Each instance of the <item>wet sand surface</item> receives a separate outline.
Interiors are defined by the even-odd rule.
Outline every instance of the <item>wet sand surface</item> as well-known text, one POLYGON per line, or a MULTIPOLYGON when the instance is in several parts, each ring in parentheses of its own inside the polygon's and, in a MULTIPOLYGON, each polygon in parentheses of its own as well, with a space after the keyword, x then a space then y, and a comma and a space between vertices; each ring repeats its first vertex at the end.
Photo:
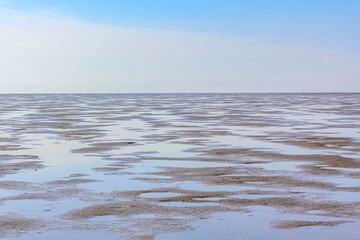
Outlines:
POLYGON ((0 95, 0 239, 37 239, 180 239, 358 239, 360 226, 360 94, 333 94, 130 94, 0 95))

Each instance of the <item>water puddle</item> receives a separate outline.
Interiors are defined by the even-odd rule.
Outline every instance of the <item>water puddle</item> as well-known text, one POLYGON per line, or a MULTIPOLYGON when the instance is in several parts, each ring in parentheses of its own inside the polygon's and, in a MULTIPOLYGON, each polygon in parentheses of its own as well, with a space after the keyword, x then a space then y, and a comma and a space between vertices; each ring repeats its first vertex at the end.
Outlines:
POLYGON ((255 167, 262 168, 265 170, 272 171, 288 171, 292 172, 301 171, 298 167, 306 163, 302 162, 268 162, 270 163, 266 163, 248 164, 255 167))
POLYGON ((140 197, 149 198, 163 198, 174 197, 183 195, 183 194, 168 192, 152 192, 148 193, 144 193, 140 195, 140 197))

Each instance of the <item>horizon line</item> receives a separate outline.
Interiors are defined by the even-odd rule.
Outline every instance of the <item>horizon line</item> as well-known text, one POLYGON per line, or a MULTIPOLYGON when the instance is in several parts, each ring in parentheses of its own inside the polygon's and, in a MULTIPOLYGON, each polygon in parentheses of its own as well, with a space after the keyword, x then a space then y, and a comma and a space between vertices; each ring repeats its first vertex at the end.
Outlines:
POLYGON ((338 91, 320 92, 302 91, 298 91, 294 92, 291 91, 287 92, 44 92, 22 93, 15 93, 17 92, 9 93, 0 93, 0 95, 32 95, 37 94, 41 95, 52 94, 64 95, 77 94, 344 94, 360 94, 360 91, 356 92, 344 91, 338 91))

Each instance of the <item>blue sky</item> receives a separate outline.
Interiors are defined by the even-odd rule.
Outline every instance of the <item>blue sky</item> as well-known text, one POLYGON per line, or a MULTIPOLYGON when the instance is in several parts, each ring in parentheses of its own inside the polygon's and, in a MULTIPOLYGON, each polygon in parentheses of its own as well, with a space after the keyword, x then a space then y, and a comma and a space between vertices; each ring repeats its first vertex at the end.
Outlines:
MULTIPOLYGON (((89 31, 102 31, 106 28, 112 28, 113 34, 118 36, 123 29, 151 33, 150 42, 142 43, 140 33, 129 32, 129 37, 143 46, 147 45, 158 50, 156 59, 161 63, 166 59, 182 53, 172 51, 182 47, 185 40, 192 39, 183 50, 190 51, 196 47, 191 45, 202 41, 211 38, 207 51, 213 58, 222 57, 227 64, 223 66, 221 61, 208 64, 209 68, 217 67, 224 70, 219 75, 228 75, 230 79, 237 76, 256 78, 272 75, 268 78, 278 81, 294 81, 296 88, 285 88, 280 91, 312 90, 318 92, 324 80, 319 81, 320 85, 316 88, 301 85, 297 76, 303 76, 303 72, 295 71, 314 71, 313 76, 329 78, 325 73, 327 68, 340 67, 337 76, 346 75, 352 78, 349 83, 349 89, 355 89, 350 83, 356 84, 359 77, 355 67, 359 61, 360 39, 360 0, 304 0, 300 1, 284 0, 254 0, 250 1, 234 0, 131 0, 126 1, 72 0, 0 0, 0 22, 5 35, 10 28, 16 29, 16 36, 11 41, 12 45, 18 36, 19 43, 28 34, 38 34, 39 25, 44 26, 37 42, 50 38, 56 29, 67 29, 60 33, 66 39, 74 37, 74 32, 69 26, 79 26, 77 30, 85 29, 89 31), (229 63, 234 62, 251 62, 246 71, 238 70, 234 67, 228 73, 224 69, 229 69, 229 63), (164 36, 172 38, 167 53, 162 48, 164 36), (224 44, 229 44, 229 37, 235 49, 234 54, 224 54, 229 50, 224 44), (278 71, 267 69, 267 63, 274 60, 279 62, 275 64, 278 71), (289 61, 304 67, 289 66, 283 71, 289 73, 284 75, 279 66, 287 66, 289 61), (341 58, 344 62, 329 62, 329 56, 341 58), (244 47, 251 50, 248 54, 237 50, 244 47), (315 59, 320 62, 318 67, 309 64, 315 59), (258 54, 258 61, 250 56, 258 54), (264 74, 256 76, 256 71, 264 74), (19 31, 19 26, 23 26, 23 30, 19 31), (166 56, 172 52, 173 56, 166 56), (254 72, 249 72, 249 67, 254 72)), ((180 66, 184 71, 184 79, 192 76, 206 77, 206 74, 199 73, 199 68, 206 72, 206 67, 199 65, 194 76, 193 66, 187 65, 184 55, 180 66)), ((65 45, 46 42, 39 49, 69 49, 77 43, 65 45)), ((234 79, 224 91, 232 89, 250 91, 257 91, 256 87, 246 87, 237 85, 238 81, 234 79)), ((110 65, 119 64, 122 60, 102 55, 110 65)), ((76 65, 83 55, 67 58, 76 65)), ((109 83, 115 79, 116 72, 109 73, 109 83)), ((152 58, 141 53, 132 52, 145 59, 152 58)), ((20 53, 8 52, 9 56, 19 55, 16 61, 20 59, 20 53)), ((189 60, 199 56, 187 52, 189 60)), ((79 69, 84 68, 85 64, 81 61, 83 65, 79 66, 77 76, 82 76, 79 69)), ((17 75, 8 70, 8 76, 13 78, 17 75)), ((161 73, 156 73, 154 79, 161 79, 161 73)), ((112 42, 113 49, 118 49, 117 42, 112 42)), ((136 77, 137 81, 141 82, 145 75, 136 77)), ((93 45, 101 49, 100 40, 93 45)), ((40 82, 38 73, 34 74, 34 79, 40 82)), ((129 89, 129 91, 147 91, 145 89, 129 89)), ((158 91, 166 91, 166 87, 161 86, 158 91)), ((130 71, 126 77, 134 79, 130 71)), ((63 75, 70 78, 71 71, 63 75)), ((165 82, 167 80, 158 80, 158 84, 165 82)), ((336 83, 332 88, 327 90, 336 90, 336 83)), ((101 41, 110 42, 105 37, 101 41)), ((267 91, 259 86, 259 91, 267 91)), ((189 87, 183 90, 192 91, 189 87)), ((125 40, 119 37, 119 42, 125 40)), ((57 73, 63 72, 57 68, 57 73)), ((70 91, 68 86, 64 91, 70 91)), ((176 91, 182 91, 180 86, 176 91)), ((148 91, 157 91, 155 88, 148 91)), ((144 67, 139 64, 138 68, 144 67)))
POLYGON ((290 34, 298 35, 319 33, 330 36, 338 36, 342 34, 359 36, 359 20, 360 0, 304 0, 300 1, 284 0, 221 0, 131 0, 124 1, 114 0, 101 1, 97 0, 62 0, 12 0, 10 1, 3 1, 5 6, 14 9, 29 11, 43 9, 78 18, 101 23, 135 27, 169 28, 198 30, 225 31, 237 33, 247 33, 290 34))

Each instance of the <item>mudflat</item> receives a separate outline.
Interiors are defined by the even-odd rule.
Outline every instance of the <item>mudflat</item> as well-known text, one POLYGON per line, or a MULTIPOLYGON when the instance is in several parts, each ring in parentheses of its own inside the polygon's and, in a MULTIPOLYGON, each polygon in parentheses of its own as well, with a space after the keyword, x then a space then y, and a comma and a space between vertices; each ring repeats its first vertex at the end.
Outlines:
POLYGON ((211 239, 308 239, 352 239, 360 233, 360 93, 329 94, 68 94, 0 95, 0 239, 56 239, 53 237, 74 239, 211 239))

